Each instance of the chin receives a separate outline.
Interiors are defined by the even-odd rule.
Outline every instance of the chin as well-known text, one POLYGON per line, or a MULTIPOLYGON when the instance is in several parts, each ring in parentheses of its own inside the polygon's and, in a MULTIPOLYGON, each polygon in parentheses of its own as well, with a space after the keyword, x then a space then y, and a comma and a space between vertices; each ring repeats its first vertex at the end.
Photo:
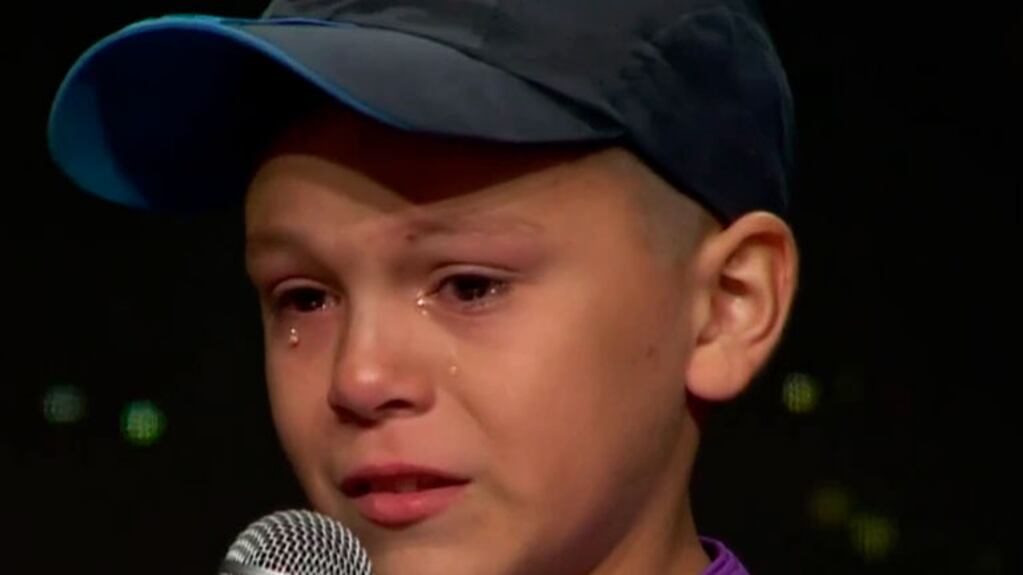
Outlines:
POLYGON ((502 568, 498 561, 492 557, 486 561, 480 561, 480 554, 464 547, 439 548, 435 546, 405 546, 399 547, 388 545, 382 549, 372 547, 368 549, 372 562, 374 575, 495 575, 509 573, 508 569, 502 568))

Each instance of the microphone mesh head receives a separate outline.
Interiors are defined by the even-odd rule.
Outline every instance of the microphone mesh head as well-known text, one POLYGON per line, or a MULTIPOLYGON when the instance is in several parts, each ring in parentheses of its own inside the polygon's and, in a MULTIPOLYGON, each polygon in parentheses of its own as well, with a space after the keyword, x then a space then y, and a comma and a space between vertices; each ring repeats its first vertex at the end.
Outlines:
POLYGON ((371 575, 371 563, 364 549, 353 534, 337 521, 318 513, 304 510, 288 510, 270 514, 252 523, 237 538, 225 557, 222 572, 237 573, 275 572, 284 575, 371 575), (239 566, 257 568, 250 570, 236 568, 239 566))

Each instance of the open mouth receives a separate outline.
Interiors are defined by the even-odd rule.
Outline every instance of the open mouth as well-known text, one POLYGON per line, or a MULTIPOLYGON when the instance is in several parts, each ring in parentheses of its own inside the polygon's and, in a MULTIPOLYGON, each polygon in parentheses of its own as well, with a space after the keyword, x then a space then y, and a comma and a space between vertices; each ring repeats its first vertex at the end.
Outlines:
POLYGON ((366 467, 344 479, 340 486, 342 492, 365 519, 385 528, 404 528, 439 515, 462 499, 470 479, 409 465, 384 466, 366 467))
POLYGON ((413 473, 382 476, 375 476, 353 477, 344 481, 341 486, 341 490, 347 497, 356 498, 375 493, 392 493, 405 494, 466 484, 467 480, 434 475, 413 473))

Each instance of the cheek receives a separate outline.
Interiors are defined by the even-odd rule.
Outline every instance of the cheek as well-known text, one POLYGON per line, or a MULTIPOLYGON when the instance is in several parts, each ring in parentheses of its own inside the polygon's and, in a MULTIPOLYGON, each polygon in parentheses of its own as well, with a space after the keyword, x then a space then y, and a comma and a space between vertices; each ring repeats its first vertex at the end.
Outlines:
POLYGON ((292 419, 302 419, 301 414, 313 415, 312 407, 326 407, 326 396, 332 371, 331 352, 336 335, 336 319, 330 314, 319 314, 314 317, 304 318, 289 318, 277 320, 264 318, 264 338, 265 370, 271 403, 276 418, 279 413, 283 423, 293 426, 292 419))
POLYGON ((319 451, 319 441, 327 435, 321 432, 325 421, 321 414, 330 414, 326 399, 329 371, 320 364, 324 361, 317 356, 315 339, 307 336, 294 349, 288 345, 285 338, 268 337, 265 349, 265 371, 272 417, 283 449, 302 482, 306 483, 306 477, 317 464, 316 455, 319 451))
POLYGON ((588 282, 591 288, 581 285, 572 291, 573 300, 563 302, 556 315, 537 330, 542 341, 537 346, 538 357, 533 364, 541 371, 535 375, 548 386, 544 402, 561 409, 575 419, 588 419, 613 427, 623 427, 620 418, 650 416, 663 407, 665 399, 684 398, 684 384, 681 375, 687 351, 685 334, 678 330, 685 323, 677 320, 678 303, 670 290, 663 286, 663 278, 651 278, 637 270, 626 270, 599 281, 588 282))
POLYGON ((282 449, 300 486, 314 509, 332 516, 341 517, 331 480, 331 462, 326 458, 331 451, 327 443, 332 435, 327 428, 330 411, 326 401, 326 388, 313 377, 309 365, 299 361, 287 351, 276 351, 276 357, 267 350, 266 374, 272 417, 282 449))
POLYGON ((494 424, 495 460, 505 465, 504 471, 528 497, 544 499, 543 506, 560 497, 559 507, 590 505, 581 499, 598 497, 593 493, 612 489, 617 476, 645 472, 663 451, 650 437, 666 437, 683 411, 684 385, 672 372, 677 355, 665 351, 685 340, 674 333, 665 311, 667 294, 650 289, 605 291, 586 288, 592 285, 612 285, 605 282, 586 282, 562 291, 572 297, 546 298, 551 307, 546 313, 532 313, 530 321, 519 325, 505 348, 518 351, 505 353, 496 383, 485 387, 502 390, 499 398, 491 398, 486 420, 494 424))

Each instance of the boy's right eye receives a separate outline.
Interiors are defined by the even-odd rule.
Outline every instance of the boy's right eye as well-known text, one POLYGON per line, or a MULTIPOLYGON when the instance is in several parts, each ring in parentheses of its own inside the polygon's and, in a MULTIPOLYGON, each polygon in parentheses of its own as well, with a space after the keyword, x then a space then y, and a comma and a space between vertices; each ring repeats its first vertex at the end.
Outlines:
POLYGON ((282 290, 273 299, 273 308, 275 312, 313 313, 330 307, 334 304, 330 295, 326 290, 310 286, 301 286, 282 290))

